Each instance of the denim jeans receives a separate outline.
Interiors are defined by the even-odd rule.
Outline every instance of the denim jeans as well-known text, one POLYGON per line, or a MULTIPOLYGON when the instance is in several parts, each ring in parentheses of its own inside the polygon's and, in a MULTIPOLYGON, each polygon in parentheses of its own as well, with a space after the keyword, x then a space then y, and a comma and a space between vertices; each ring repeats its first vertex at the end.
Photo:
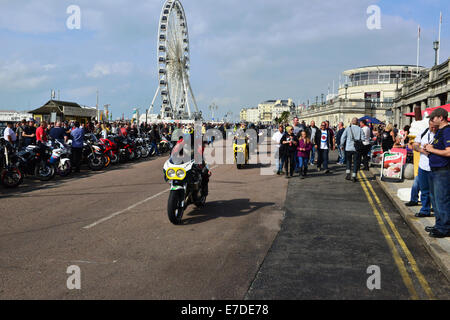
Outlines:
POLYGON ((310 164, 313 165, 315 160, 315 156, 316 150, 315 152, 315 147, 314 145, 311 151, 310 164))
POLYGON ((446 233, 450 232, 450 170, 446 170, 444 171, 436 171, 430 173, 430 192, 431 202, 434 209, 435 219, 436 219, 435 228, 442 233, 446 233))
POLYGON ((301 169, 305 168, 306 169, 308 168, 309 158, 305 157, 306 158, 302 157, 298 157, 299 168, 301 169))
POLYGON ((415 177, 413 185, 411 190, 411 194, 410 201, 413 202, 418 203, 419 201, 419 190, 420 192, 419 176, 415 177))
POLYGON ((329 149, 320 149, 319 147, 318 152, 318 159, 317 164, 318 168, 322 167, 323 165, 323 169, 328 170, 328 169, 329 149))
POLYGON ((338 154, 338 163, 343 164, 346 162, 345 151, 341 149, 341 146, 339 145, 337 146, 338 154))
POLYGON ((355 151, 347 151, 345 152, 346 156, 346 173, 349 174, 352 172, 352 166, 353 168, 353 172, 352 176, 355 177, 357 176, 358 171, 360 167, 360 155, 355 151))
POLYGON ((284 164, 284 160, 283 158, 279 158, 279 162, 278 171, 281 172, 283 171, 284 164))
POLYGON ((430 199, 429 174, 430 176, 431 172, 423 170, 419 167, 419 172, 417 177, 414 181, 418 180, 418 184, 421 192, 421 197, 422 207, 420 211, 422 213, 428 215, 432 214, 431 213, 430 208, 431 210, 430 203, 431 205, 430 199))
POLYGON ((160 153, 158 149, 157 144, 156 142, 152 142, 151 145, 152 150, 155 150, 156 154, 159 155, 160 155, 160 153))

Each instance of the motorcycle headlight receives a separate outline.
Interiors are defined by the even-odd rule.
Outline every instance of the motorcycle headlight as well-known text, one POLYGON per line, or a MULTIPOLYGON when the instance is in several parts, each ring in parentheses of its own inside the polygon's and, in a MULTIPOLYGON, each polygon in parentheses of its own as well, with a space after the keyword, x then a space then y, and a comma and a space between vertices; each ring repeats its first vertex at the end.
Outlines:
POLYGON ((177 170, 176 175, 179 179, 183 179, 184 178, 186 174, 185 171, 180 169, 181 170, 177 170))
POLYGON ((170 178, 174 178, 176 174, 175 170, 171 169, 170 168, 167 172, 167 176, 170 178))

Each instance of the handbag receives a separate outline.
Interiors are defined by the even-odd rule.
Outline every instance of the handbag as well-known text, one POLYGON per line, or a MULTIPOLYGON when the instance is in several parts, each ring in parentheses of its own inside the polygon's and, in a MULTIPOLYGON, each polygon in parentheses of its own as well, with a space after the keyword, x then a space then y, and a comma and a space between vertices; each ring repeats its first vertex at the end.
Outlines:
POLYGON ((361 139, 357 140, 355 140, 353 133, 352 126, 350 126, 351 136, 352 134, 352 140, 354 141, 354 145, 356 152, 361 153, 363 153, 365 147, 362 140, 361 139))

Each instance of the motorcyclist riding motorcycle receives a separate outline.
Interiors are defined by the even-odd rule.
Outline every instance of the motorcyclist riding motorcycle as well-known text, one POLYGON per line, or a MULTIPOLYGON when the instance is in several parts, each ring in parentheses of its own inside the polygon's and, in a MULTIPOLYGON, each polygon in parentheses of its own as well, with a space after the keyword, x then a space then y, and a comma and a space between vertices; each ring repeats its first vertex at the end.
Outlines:
POLYGON ((250 155, 249 145, 250 135, 246 131, 246 124, 242 122, 240 128, 235 131, 234 136, 234 141, 233 148, 235 161, 238 169, 242 169, 243 165, 248 164, 250 155))
POLYGON ((170 221, 176 225, 181 224, 183 213, 189 204, 193 203, 198 207, 204 206, 208 192, 208 188, 209 178, 211 174, 203 158, 203 154, 205 145, 202 140, 202 136, 198 137, 195 142, 195 136, 191 127, 184 130, 184 135, 180 137, 172 152, 170 159, 164 165, 163 171, 165 180, 171 182, 171 188, 168 203, 168 216, 170 221), (197 141, 201 141, 200 145, 197 141))

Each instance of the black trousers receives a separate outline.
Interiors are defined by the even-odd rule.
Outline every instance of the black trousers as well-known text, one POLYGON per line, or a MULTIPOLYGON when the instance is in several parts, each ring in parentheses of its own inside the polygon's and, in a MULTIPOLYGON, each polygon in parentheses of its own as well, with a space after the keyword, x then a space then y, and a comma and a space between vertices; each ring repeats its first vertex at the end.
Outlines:
POLYGON ((289 172, 290 176, 293 176, 296 165, 295 153, 286 153, 283 157, 285 167, 286 175, 287 177, 289 172))
POLYGON ((72 157, 73 165, 74 167, 77 172, 80 170, 80 166, 82 157, 82 148, 73 148, 72 146, 72 157))
POLYGON ((364 169, 368 169, 369 167, 369 153, 371 149, 371 145, 370 144, 364 147, 363 153, 362 151, 361 155, 361 159, 360 164, 361 162, 364 166, 364 169))

